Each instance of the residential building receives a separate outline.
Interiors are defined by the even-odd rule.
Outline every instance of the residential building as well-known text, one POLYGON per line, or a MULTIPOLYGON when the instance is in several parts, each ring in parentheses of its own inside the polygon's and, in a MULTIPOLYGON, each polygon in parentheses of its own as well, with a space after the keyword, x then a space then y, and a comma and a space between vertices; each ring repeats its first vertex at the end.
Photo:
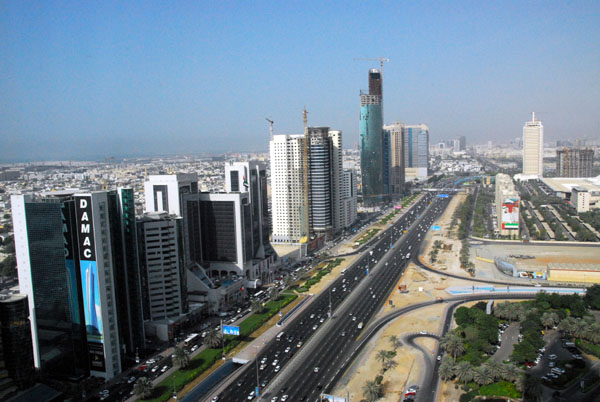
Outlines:
POLYGON ((498 234, 504 236, 519 237, 519 228, 520 216, 519 212, 520 202, 520 198, 518 193, 515 189, 513 182, 510 176, 501 173, 496 175, 495 182, 495 198, 496 212, 498 224, 498 234))
POLYGON ((527 177, 543 177, 543 127, 541 121, 535 119, 535 113, 533 113, 531 122, 526 122, 523 131, 523 175, 527 177))
POLYGON ((198 177, 196 173, 180 173, 176 174, 150 175, 144 183, 145 203, 146 212, 167 212, 178 216, 182 216, 181 204, 183 194, 198 193, 198 177))
POLYGON ((559 177, 572 177, 576 178, 593 177, 593 170, 594 150, 590 149, 577 149, 565 148, 563 149, 556 150, 556 175, 559 177))
POLYGON ((345 229, 351 227, 357 219, 357 186, 356 173, 354 169, 344 169, 342 178, 341 193, 342 200, 341 227, 345 229))

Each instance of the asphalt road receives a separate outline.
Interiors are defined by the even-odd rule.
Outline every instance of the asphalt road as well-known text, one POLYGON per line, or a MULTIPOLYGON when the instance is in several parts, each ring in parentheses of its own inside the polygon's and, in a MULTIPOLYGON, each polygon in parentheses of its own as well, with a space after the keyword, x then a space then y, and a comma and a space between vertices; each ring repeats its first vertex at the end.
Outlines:
POLYGON ((219 401, 238 401, 252 399, 251 393, 258 384, 268 385, 267 392, 260 400, 267 400, 273 395, 288 395, 290 401, 316 400, 320 392, 327 387, 348 357, 360 332, 359 323, 365 326, 386 299, 406 265, 406 254, 418 251, 418 245, 434 218, 442 212, 449 199, 436 198, 434 194, 427 194, 399 219, 397 223, 377 237, 377 242, 363 253, 362 257, 350 267, 310 304, 301 314, 288 324, 280 337, 265 346, 255 361, 247 365, 232 384, 219 395, 219 401), (301 355, 293 361, 291 370, 286 367, 296 353, 301 355), (329 318, 330 301, 334 316, 329 318), (432 208, 424 212, 432 200, 432 208), (408 225, 417 221, 410 230, 408 225), (408 230, 406 235, 401 234, 404 229, 408 230), (308 342, 312 337, 315 342, 308 342), (272 381, 279 374, 276 382, 272 381))

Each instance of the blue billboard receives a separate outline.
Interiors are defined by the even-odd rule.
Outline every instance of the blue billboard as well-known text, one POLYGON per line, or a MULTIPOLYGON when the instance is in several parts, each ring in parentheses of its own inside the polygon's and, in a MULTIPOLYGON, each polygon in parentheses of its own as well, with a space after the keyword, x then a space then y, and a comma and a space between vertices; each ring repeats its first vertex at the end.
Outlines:
POLYGON ((240 334, 239 330, 239 326, 232 326, 224 325, 223 328, 223 335, 234 335, 239 336, 240 334))
POLYGON ((437 197, 440 198, 448 198, 448 194, 438 194, 437 197))
POLYGON ((431 225, 431 230, 439 230, 441 229, 440 226, 436 225, 432 226, 431 225))

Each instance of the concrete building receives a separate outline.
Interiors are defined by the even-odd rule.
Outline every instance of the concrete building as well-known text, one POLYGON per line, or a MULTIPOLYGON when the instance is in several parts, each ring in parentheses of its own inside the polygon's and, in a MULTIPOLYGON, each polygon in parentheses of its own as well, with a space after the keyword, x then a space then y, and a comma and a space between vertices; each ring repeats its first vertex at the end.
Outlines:
POLYGON ((403 123, 397 122, 383 127, 384 131, 388 133, 389 137, 389 144, 390 148, 389 153, 389 193, 394 198, 399 198, 403 195, 405 182, 404 145, 404 138, 405 132, 403 123))
POLYGON ((341 225, 342 228, 348 228, 353 225, 357 218, 357 186, 356 173, 354 169, 344 169, 341 190, 342 202, 341 225))
POLYGON ((570 200, 570 204, 576 209, 578 213, 584 212, 588 212, 590 208, 590 193, 586 188, 576 186, 572 188, 570 200))
POLYGON ((520 202, 520 198, 518 193, 515 189, 511 177, 505 174, 497 174, 495 180, 495 196, 496 214, 498 218, 498 234, 502 236, 519 236, 519 224, 520 216, 519 212, 520 202))
POLYGON ((542 178, 543 183, 550 188, 555 196, 570 201, 571 205, 580 212, 587 210, 594 210, 600 208, 600 176, 592 178, 542 178))
POLYGON ((523 131, 523 176, 535 178, 543 177, 543 127, 541 121, 535 120, 535 113, 533 113, 531 122, 526 122, 523 131))
POLYGON ((423 124, 417 125, 405 125, 404 144, 403 148, 404 154, 404 163, 406 180, 411 180, 416 178, 421 179, 428 177, 429 149, 429 130, 427 125, 423 124))
POLYGON ((185 273, 183 263, 182 218, 163 212, 152 212, 146 214, 138 219, 137 225, 139 244, 139 250, 140 270, 142 282, 144 321, 157 321, 172 318, 176 318, 186 313, 185 304, 185 292, 182 279, 185 273))
POLYGON ((360 124, 359 129, 360 139, 361 161, 362 190, 363 202, 366 205, 372 205, 383 201, 388 196, 385 190, 384 177, 384 173, 388 168, 384 163, 383 107, 382 88, 382 76, 379 70, 375 69, 369 69, 369 92, 360 91, 360 124))
POLYGON ((600 265, 594 264, 579 264, 557 263, 549 263, 547 268, 548 274, 548 279, 551 281, 566 282, 589 283, 600 283, 600 265))
POLYGON ((594 151, 591 149, 577 149, 563 148, 565 149, 556 150, 556 175, 559 177, 571 177, 580 178, 593 176, 593 167, 594 151))
POLYGON ((145 207, 147 212, 167 212, 182 217, 181 202, 183 194, 198 193, 198 178, 196 173, 180 173, 178 174, 150 175, 144 183, 145 207))
MULTIPOLYGON (((11 295, 0 295, 0 347, 3 353, 3 357, 0 361, 4 363, 4 367, 0 368, 0 374, 3 368, 7 370, 8 377, 21 389, 25 389, 33 385, 35 376, 33 357, 33 352, 29 317, 28 296, 19 294, 11 295)), ((7 379, 4 377, 0 377, 0 395, 2 395, 3 384, 7 379)))

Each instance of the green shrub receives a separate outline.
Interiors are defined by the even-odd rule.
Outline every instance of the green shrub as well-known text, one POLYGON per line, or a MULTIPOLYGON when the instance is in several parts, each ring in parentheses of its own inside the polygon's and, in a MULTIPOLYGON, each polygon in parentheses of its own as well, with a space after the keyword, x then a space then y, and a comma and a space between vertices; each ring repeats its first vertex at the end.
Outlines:
POLYGON ((481 386, 479 389, 479 394, 486 396, 504 396, 515 399, 521 398, 521 394, 516 388, 515 384, 511 382, 503 381, 499 381, 499 382, 487 385, 481 386))

